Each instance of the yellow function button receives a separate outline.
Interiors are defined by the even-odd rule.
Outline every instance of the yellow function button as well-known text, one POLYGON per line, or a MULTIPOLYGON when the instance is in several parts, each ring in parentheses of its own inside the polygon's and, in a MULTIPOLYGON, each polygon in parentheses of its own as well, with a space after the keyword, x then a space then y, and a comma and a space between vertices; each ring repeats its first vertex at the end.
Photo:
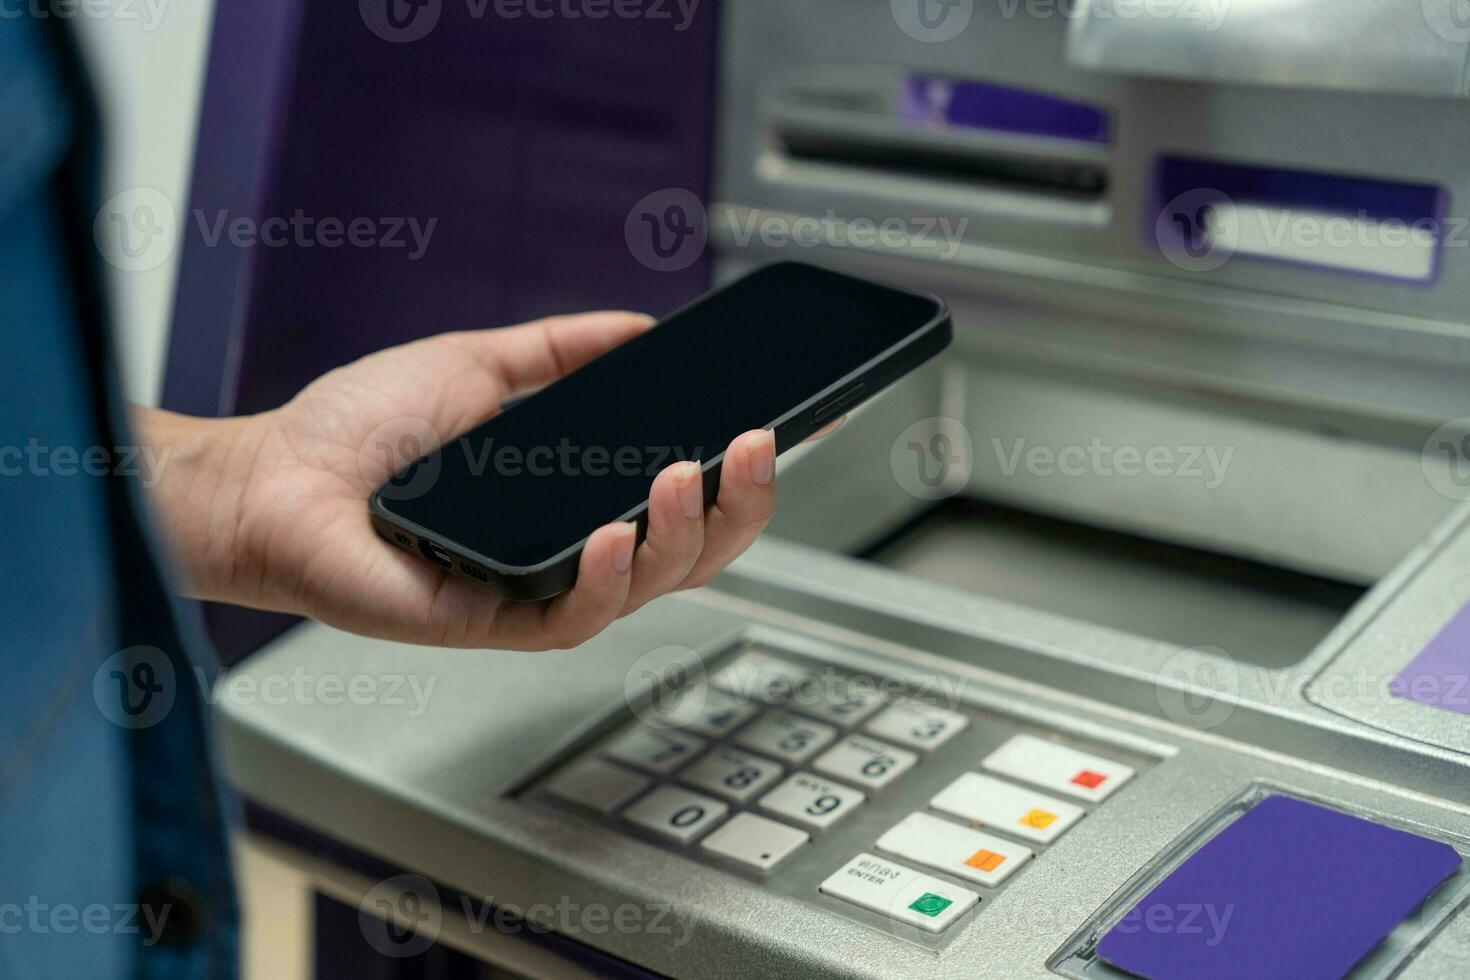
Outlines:
POLYGON ((1058 818, 1056 814, 1040 809, 1032 809, 1019 820, 1022 824, 1039 830, 1047 828, 1058 818))

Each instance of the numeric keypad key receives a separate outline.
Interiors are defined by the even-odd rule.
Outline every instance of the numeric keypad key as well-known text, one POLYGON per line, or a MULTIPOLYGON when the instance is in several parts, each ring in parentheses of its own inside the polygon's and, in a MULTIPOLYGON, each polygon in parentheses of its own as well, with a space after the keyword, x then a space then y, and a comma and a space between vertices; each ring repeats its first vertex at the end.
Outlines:
POLYGON ((784 771, 781 765, 770 760, 731 748, 716 748, 682 773, 681 779, 692 786, 710 792, 737 803, 742 803, 754 797, 780 779, 784 771))
POLYGON ((969 725, 969 719, 964 715, 918 701, 905 701, 890 706, 874 717, 866 726, 868 732, 906 746, 928 750, 936 748, 964 730, 969 725))
POLYGON ((604 747, 603 754, 612 759, 634 767, 661 774, 671 773, 687 764, 705 748, 706 742, 701 738, 676 730, 662 730, 640 725, 625 732, 604 747))
POLYGON ((769 812, 817 829, 826 829, 866 801, 864 793, 808 773, 796 773, 760 800, 759 806, 769 812))
POLYGON ((839 730, 833 726, 809 720, 789 711, 779 711, 768 714, 750 725, 737 736, 736 741, 741 746, 788 763, 800 763, 835 739, 839 730))
POLYGON ((875 739, 854 735, 843 740, 818 757, 813 764, 814 768, 823 773, 871 789, 882 788, 917 763, 918 757, 915 753, 889 745, 875 739))
POLYGON ((630 822, 680 843, 690 843, 713 827, 730 809, 721 801, 672 786, 663 786, 653 791, 624 811, 624 817, 630 822))

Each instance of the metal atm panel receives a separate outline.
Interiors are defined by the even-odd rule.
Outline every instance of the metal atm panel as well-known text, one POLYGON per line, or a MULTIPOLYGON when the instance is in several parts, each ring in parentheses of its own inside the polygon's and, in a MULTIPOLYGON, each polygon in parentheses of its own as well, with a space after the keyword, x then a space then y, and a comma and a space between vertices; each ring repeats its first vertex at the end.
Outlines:
MULTIPOLYGON (((726 270, 794 249, 760 235, 763 220, 900 221, 914 232, 908 241, 812 244, 803 257, 926 286, 950 296, 958 318, 956 353, 922 396, 939 413, 963 419, 975 445, 970 490, 990 500, 1364 584, 1383 576, 1454 503, 1425 480, 1427 438, 1462 413, 1461 380, 1469 364, 1463 249, 1454 246, 1458 202, 1470 199, 1470 182, 1451 137, 1466 104, 1454 98, 1136 77, 1081 67, 1067 54, 1075 17, 1008 15, 1005 5, 976 5, 964 31, 939 44, 906 35, 890 4, 816 3, 800 7, 748 0, 725 8, 718 182, 709 225, 726 270), (1442 224, 1431 279, 1370 275, 1242 251, 1217 267, 1198 269, 1157 239, 1158 195, 1193 179, 1225 183, 1237 196, 1264 193, 1278 211, 1316 215, 1309 206, 1370 209, 1392 198, 1442 224), (1118 442, 1234 451, 1230 480, 1209 489, 1178 479, 1043 479, 1003 466, 1015 445, 1087 446, 1101 433, 1118 442), (1041 136, 913 112, 914 91, 939 79, 956 102, 970 84, 987 98, 1054 99, 1101 115, 1103 132, 1078 137, 1075 122, 1041 136), (956 234, 919 241, 919 229, 945 220, 956 234)), ((783 515, 782 532, 828 547, 857 548, 891 527, 904 502, 896 489, 874 527, 835 526, 799 503, 783 515)), ((893 482, 875 471, 863 480, 893 482)))

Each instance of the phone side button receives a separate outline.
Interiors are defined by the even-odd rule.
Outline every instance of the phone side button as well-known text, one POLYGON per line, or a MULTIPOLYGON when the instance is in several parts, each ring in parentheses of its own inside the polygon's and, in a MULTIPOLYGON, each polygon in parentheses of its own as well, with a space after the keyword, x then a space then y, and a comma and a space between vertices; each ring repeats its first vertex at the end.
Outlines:
POLYGON ((866 387, 865 382, 857 382, 848 388, 826 400, 813 411, 812 418, 813 422, 819 422, 839 412, 852 404, 860 398, 866 387))

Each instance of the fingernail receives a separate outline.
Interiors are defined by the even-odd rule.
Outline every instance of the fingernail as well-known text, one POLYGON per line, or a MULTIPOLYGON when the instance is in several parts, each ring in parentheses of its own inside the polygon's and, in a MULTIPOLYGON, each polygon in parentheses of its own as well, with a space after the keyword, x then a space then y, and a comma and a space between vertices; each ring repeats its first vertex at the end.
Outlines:
POLYGON ((698 479, 700 475, 700 463, 691 461, 677 464, 673 476, 677 496, 682 510, 687 519, 695 520, 703 513, 703 493, 702 480, 698 479))
POLYGON ((774 432, 766 431, 756 440, 749 450, 748 458, 752 481, 761 486, 772 484, 775 473, 775 453, 774 432))
POLYGON ((627 529, 613 551, 613 565, 616 572, 621 573, 627 573, 631 567, 636 539, 636 526, 630 522, 624 525, 627 529))

